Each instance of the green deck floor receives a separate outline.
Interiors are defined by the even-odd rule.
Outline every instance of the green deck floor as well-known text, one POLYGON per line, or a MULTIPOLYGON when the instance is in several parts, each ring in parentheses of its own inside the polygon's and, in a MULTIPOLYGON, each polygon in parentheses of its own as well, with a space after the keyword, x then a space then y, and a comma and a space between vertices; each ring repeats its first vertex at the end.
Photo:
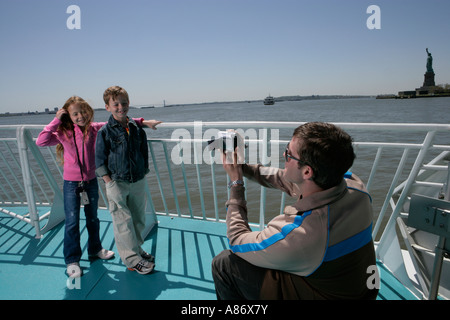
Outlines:
MULTIPOLYGON (((116 258, 108 261, 89 261, 86 253, 87 232, 82 221, 81 239, 83 255, 80 263, 84 273, 79 282, 69 281, 65 273, 66 268, 63 257, 63 242, 64 225, 61 224, 46 234, 39 240, 34 238, 34 229, 28 224, 0 213, 0 300, 28 299, 59 300, 63 299, 104 300, 117 299, 186 300, 212 300, 216 299, 211 272, 211 261, 213 257, 228 247, 225 235, 226 229, 225 224, 187 219, 158 216, 159 223, 147 237, 143 248, 156 257, 156 266, 154 272, 148 275, 143 275, 127 270, 120 260, 115 247, 111 219, 108 211, 100 210, 102 244, 106 248, 116 252, 116 258)), ((416 298, 397 281, 380 263, 381 286, 378 300, 411 300, 416 298)))

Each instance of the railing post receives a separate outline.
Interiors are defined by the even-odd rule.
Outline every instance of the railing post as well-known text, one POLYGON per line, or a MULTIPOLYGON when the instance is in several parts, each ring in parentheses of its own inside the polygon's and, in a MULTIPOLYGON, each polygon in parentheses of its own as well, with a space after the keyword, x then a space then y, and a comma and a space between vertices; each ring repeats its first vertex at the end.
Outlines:
POLYGON ((379 257, 384 250, 389 246, 395 233, 396 220, 400 213, 401 208, 405 200, 408 195, 409 191, 417 176, 419 172, 424 159, 431 145, 435 135, 436 131, 429 131, 426 136, 412 168, 402 191, 395 207, 380 239, 378 247, 376 249, 377 256, 379 257))
MULTIPOLYGON (((428 299, 431 300, 436 300, 438 295, 439 289, 439 284, 442 270, 443 260, 444 255, 446 246, 445 243, 450 240, 443 236, 439 236, 438 243, 435 249, 435 258, 433 267, 432 272, 431 282, 428 299)), ((444 200, 449 201, 450 199, 450 164, 448 164, 448 168, 447 179, 444 185, 443 190, 444 200)))
MULTIPOLYGON (((263 165, 267 165, 268 159, 268 144, 269 146, 268 130, 266 127, 265 129, 258 130, 262 136, 261 138, 260 136, 260 141, 261 141, 259 146, 261 150, 260 151, 261 156, 262 154, 261 161, 263 165)), ((265 226, 265 218, 266 196, 266 189, 263 185, 259 188, 261 189, 260 194, 260 209, 259 226, 260 230, 263 230, 265 226)))
POLYGON ((31 223, 34 227, 36 232, 36 238, 38 239, 42 238, 39 222, 39 217, 37 212, 35 200, 33 187, 33 183, 29 164, 28 151, 28 147, 26 141, 25 135, 30 133, 23 127, 25 126, 21 126, 16 129, 16 136, 18 144, 19 154, 23 178, 25 192, 27 200, 31 223))

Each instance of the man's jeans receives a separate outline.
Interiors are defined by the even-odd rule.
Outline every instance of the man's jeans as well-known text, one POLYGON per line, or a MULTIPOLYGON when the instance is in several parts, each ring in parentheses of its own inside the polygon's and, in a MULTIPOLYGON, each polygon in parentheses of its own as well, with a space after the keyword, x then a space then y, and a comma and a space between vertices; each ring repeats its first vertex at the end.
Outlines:
MULTIPOLYGON (((64 181, 63 191, 64 193, 65 224, 64 247, 63 252, 64 250, 65 263, 68 264, 80 261, 82 253, 80 242, 80 229, 79 225, 80 217, 80 195, 76 191, 80 182, 74 181, 64 181)), ((88 233, 88 255, 96 255, 102 248, 102 247, 99 235, 99 228, 100 224, 97 216, 98 200, 99 196, 97 179, 96 178, 85 184, 85 191, 87 192, 90 204, 84 206, 84 210, 86 219, 86 226, 88 233)))
POLYGON ((253 265, 231 252, 231 250, 225 250, 212 259, 212 274, 215 286, 216 294, 218 300, 256 300, 260 299, 260 292, 267 269, 261 268, 253 265))

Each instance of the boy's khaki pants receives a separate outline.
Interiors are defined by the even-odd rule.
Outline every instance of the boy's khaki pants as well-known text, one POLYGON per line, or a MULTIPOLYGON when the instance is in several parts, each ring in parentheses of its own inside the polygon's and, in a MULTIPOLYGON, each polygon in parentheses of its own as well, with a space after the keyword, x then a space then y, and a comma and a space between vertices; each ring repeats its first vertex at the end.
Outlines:
POLYGON ((128 268, 134 267, 142 259, 140 255, 143 251, 141 247, 144 241, 142 234, 145 227, 146 190, 145 185, 146 181, 145 178, 134 183, 130 183, 125 181, 112 181, 106 184, 106 192, 108 200, 110 212, 112 216, 114 231, 115 243, 122 261, 128 268))

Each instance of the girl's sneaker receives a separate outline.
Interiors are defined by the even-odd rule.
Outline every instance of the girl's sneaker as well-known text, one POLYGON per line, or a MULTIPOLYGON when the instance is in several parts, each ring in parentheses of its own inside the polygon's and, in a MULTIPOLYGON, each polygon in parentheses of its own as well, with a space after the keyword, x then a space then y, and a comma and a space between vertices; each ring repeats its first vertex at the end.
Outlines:
POLYGON ((101 259, 104 260, 108 260, 113 258, 115 254, 114 253, 114 252, 109 250, 103 249, 101 249, 97 254, 96 256, 101 259))
POLYGON ((148 274, 152 272, 154 268, 155 264, 152 262, 142 259, 138 264, 131 268, 128 268, 128 270, 137 272, 140 274, 148 274))
POLYGON ((115 254, 114 253, 113 251, 107 250, 102 248, 98 253, 94 255, 90 255, 89 257, 92 261, 92 259, 96 259, 98 258, 104 260, 108 260, 113 258, 115 254))

